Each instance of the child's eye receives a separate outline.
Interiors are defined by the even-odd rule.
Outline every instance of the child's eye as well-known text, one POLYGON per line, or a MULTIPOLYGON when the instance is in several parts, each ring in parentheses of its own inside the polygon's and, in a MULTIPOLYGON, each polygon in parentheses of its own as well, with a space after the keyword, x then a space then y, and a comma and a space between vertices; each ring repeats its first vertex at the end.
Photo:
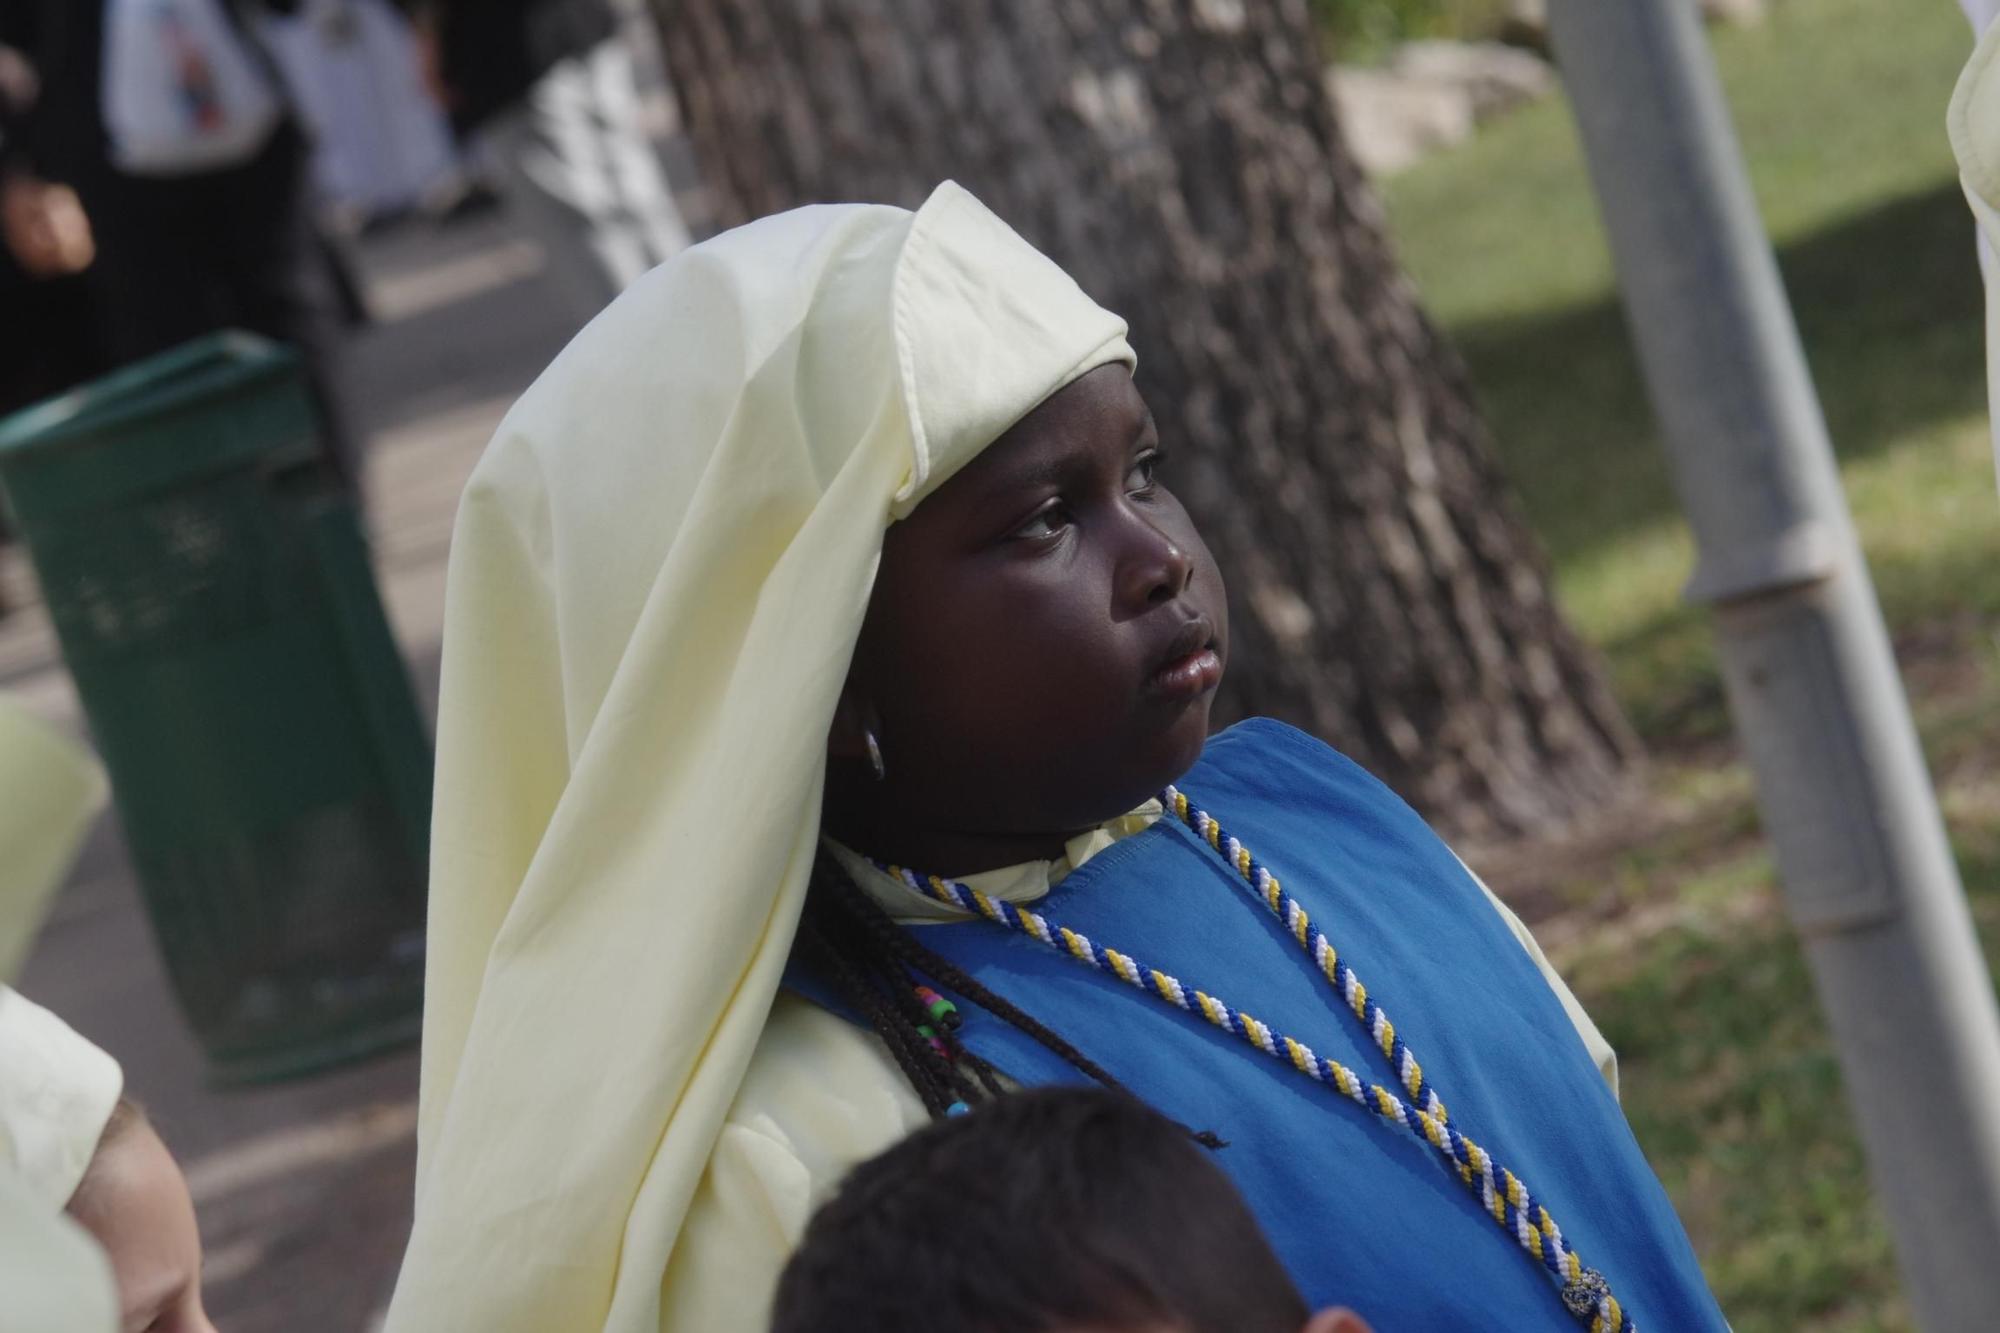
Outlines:
POLYGON ((1135 461, 1127 478, 1127 488, 1133 492, 1148 492, 1155 486, 1157 471, 1164 461, 1164 454, 1157 448, 1143 454, 1135 461))
POLYGON ((1046 539, 1056 535, 1069 526, 1071 517, 1067 509, 1059 502, 1051 502, 1033 514, 1010 535, 1015 540, 1035 540, 1046 539))

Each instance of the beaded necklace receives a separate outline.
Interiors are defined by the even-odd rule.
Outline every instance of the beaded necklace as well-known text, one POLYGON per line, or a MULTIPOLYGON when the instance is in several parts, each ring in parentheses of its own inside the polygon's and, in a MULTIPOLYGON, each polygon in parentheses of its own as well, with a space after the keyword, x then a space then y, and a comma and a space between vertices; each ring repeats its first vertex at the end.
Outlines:
POLYGON ((1273 873, 1183 793, 1170 785, 1159 795, 1163 808, 1219 854, 1307 954, 1381 1053, 1408 1094, 1408 1100, 1202 990, 1034 912, 991 897, 963 883, 890 865, 882 868, 919 893, 1004 926, 1234 1034, 1429 1145, 1479 1199, 1483 1211, 1558 1282, 1565 1309, 1592 1333, 1637 1333, 1637 1328, 1600 1273, 1584 1265, 1550 1214, 1517 1176, 1455 1127, 1412 1052, 1360 980, 1273 873))

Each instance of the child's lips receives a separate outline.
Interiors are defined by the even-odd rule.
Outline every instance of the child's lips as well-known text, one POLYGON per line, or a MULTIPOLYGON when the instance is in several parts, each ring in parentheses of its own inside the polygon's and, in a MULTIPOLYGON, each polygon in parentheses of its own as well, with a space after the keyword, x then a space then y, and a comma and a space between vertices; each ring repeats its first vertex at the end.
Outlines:
POLYGON ((1159 662, 1145 682, 1147 693, 1175 701, 1188 701, 1216 688, 1222 673, 1216 628, 1206 615, 1197 613, 1179 623, 1171 636, 1161 646, 1159 662))
POLYGON ((1153 692, 1171 699, 1192 699, 1214 689, 1219 683, 1222 673, 1221 658, 1212 645, 1207 645, 1170 662, 1156 671, 1148 683, 1153 692))

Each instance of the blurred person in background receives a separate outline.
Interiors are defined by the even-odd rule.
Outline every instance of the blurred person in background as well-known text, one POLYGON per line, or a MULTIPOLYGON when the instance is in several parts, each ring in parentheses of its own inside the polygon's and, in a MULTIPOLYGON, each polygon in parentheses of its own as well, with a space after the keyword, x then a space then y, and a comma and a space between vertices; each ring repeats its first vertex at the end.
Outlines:
POLYGON ((0 324, 0 417, 73 385, 102 369, 105 359, 87 272, 96 253, 92 231, 75 191, 66 184, 26 176, 0 180, 0 304, 8 314, 0 324))
POLYGON ((52 1014, 0 983, 0 1328, 7 1333, 110 1333, 132 1327, 122 1317, 110 1255, 67 1206, 89 1169, 120 1094, 122 1074, 115 1061, 52 1014))
MULTIPOLYGON (((0 1167, 46 1219, 62 1213, 94 1241, 108 1264, 118 1312, 117 1327, 130 1333, 215 1333, 201 1304, 201 1246, 190 1193, 182 1171, 137 1105, 121 1095, 124 1076, 117 1062, 51 1012, 0 983, 0 1167)), ((22 1333, 9 1308, 20 1287, 0 1288, 0 1331, 22 1333)), ((51 1333, 82 1333, 76 1325, 53 1324, 51 1333)), ((43 1294, 73 1302, 76 1291, 43 1294)))
POLYGON ((326 244, 316 229, 311 203, 308 142, 293 112, 277 65, 258 42, 250 21, 255 14, 294 11, 299 0, 0 0, 0 38, 24 53, 39 75, 40 95, 26 108, 0 107, 0 188, 11 194, 46 180, 71 184, 95 242, 91 272, 111 358, 123 364, 222 328, 243 328, 297 347, 322 416, 330 463, 348 486, 358 488, 361 458, 338 391, 336 357, 342 311, 326 244))
MULTIPOLYGON (((117 1327, 132 1333, 216 1333, 203 1308, 200 1280, 203 1250, 187 1178, 142 1110, 122 1094, 123 1074, 117 1062, 53 1013, 0 983, 0 1172, 28 1198, 28 1207, 48 1222, 60 1211, 94 1240, 108 1264, 119 1315, 117 1327)), ((8 1274, 0 1264, 0 1332, 27 1333, 31 1327, 14 1322, 16 1299, 52 1280, 49 1275, 8 1274)), ((62 1279, 70 1291, 42 1290, 44 1298, 74 1304, 77 1297, 92 1298, 91 1279, 74 1273, 62 1279)), ((84 1333, 79 1323, 45 1324, 54 1333, 84 1333)))
POLYGON ((296 16, 272 16, 262 27, 270 48, 283 69, 297 107, 314 140, 314 174, 320 205, 335 232, 346 235, 404 216, 464 187, 451 128, 420 73, 414 36, 407 21, 388 0, 301 0, 296 16))
MULTIPOLYGON (((87 272, 95 256, 95 242, 77 195, 69 185, 23 172, 0 176, 0 307, 8 316, 0 321, 0 418, 98 373, 106 363, 87 272)), ((39 79, 26 57, 12 46, 0 45, 0 121, 24 114, 39 94, 39 79)), ((0 543, 9 537, 4 513, 0 511, 0 543)), ((9 608, 0 596, 0 616, 9 608)))
POLYGON ((64 1210, 101 1245, 111 1265, 123 1328, 148 1333, 217 1333, 203 1306, 201 1284, 203 1252, 191 1194, 184 1173, 145 1114, 132 1100, 120 1097, 106 1120, 90 1162, 64 1210))
POLYGON ((576 323, 584 323, 636 278, 687 245, 689 236, 643 114, 633 50, 620 36, 621 17, 608 0, 398 0, 416 24, 421 55, 433 88, 455 125, 484 156, 511 211, 543 246, 551 273, 569 301, 576 323))

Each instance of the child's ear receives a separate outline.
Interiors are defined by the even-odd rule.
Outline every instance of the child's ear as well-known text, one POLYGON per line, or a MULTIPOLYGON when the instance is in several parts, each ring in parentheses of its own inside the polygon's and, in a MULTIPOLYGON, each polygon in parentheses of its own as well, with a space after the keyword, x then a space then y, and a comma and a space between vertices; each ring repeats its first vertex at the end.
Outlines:
POLYGON ((1356 1314, 1345 1308, 1332 1308, 1315 1313, 1309 1320, 1302 1333, 1372 1333, 1369 1325, 1356 1314))

